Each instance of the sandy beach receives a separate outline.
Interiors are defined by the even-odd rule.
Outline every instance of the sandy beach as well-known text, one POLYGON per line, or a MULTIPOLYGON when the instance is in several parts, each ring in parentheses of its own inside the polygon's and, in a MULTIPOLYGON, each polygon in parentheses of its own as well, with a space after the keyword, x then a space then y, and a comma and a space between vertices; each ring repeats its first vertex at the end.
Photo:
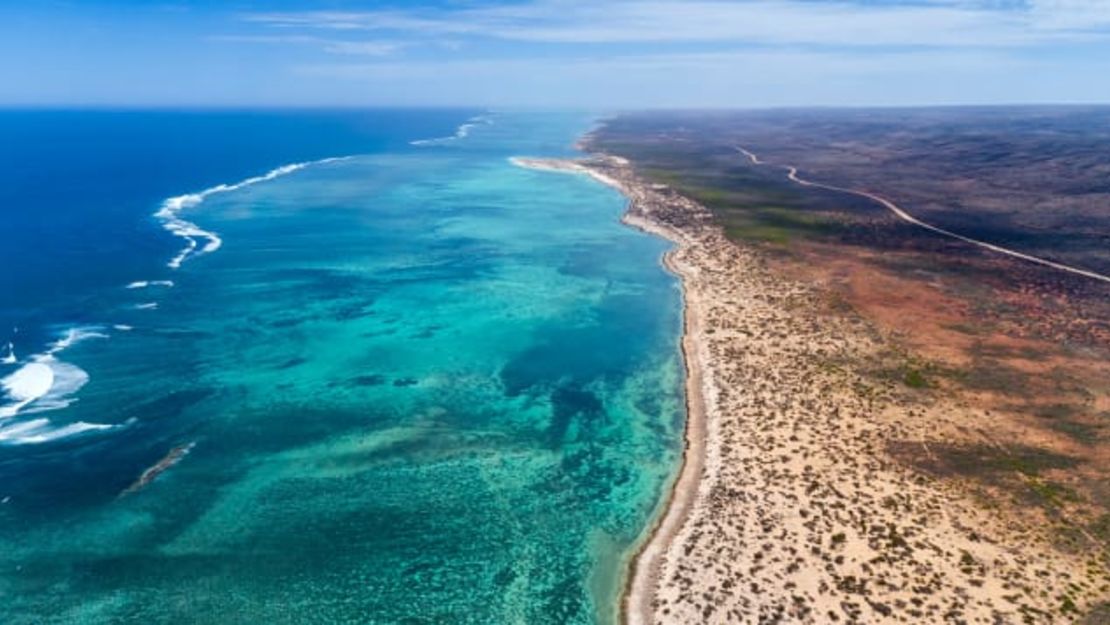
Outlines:
POLYGON ((911 469, 895 459, 892 448, 929 457, 930 444, 969 438, 968 422, 990 422, 986 415, 954 398, 916 396, 896 382, 867 375, 866 366, 891 347, 885 335, 865 319, 838 310, 821 286, 785 278, 759 250, 728 241, 705 208, 661 184, 647 183, 621 158, 598 155, 576 161, 513 159, 519 166, 587 174, 620 190, 630 201, 624 222, 675 243, 663 262, 682 279, 685 308, 683 348, 687 370, 686 456, 667 505, 646 537, 632 567, 622 607, 623 621, 634 625, 716 623, 859 623, 942 622, 965 623, 1072 622, 1106 595, 1110 576, 1097 558, 1100 545, 1070 551, 1054 548, 1043 524, 1010 510, 986 505, 958 483, 911 469))

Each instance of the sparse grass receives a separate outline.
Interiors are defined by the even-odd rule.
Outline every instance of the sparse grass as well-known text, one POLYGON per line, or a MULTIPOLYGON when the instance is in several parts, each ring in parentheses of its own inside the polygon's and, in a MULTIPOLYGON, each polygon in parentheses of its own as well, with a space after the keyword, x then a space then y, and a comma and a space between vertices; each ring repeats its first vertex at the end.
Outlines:
POLYGON ((908 388, 917 389, 925 389, 936 388, 940 378, 957 378, 961 372, 937 362, 927 360, 900 349, 888 351, 882 358, 882 362, 875 374, 878 378, 900 383, 908 388))
POLYGON ((783 246, 789 243, 791 239, 790 233, 783 229, 779 228, 763 226, 728 226, 725 230, 726 236, 734 240, 742 240, 766 243, 776 245, 783 246))
POLYGON ((1033 415, 1044 420, 1049 428, 1068 436, 1077 442, 1088 444, 1096 442, 1103 427, 1101 423, 1093 422, 1088 418, 1083 418, 1084 407, 1071 404, 1061 404, 1057 404, 1033 406, 1030 411, 1033 415))
POLYGON ((1104 542, 1110 541, 1110 513, 1104 513, 1087 528, 1090 533, 1100 540, 1104 542))
POLYGON ((1082 500, 1075 491, 1061 484, 1055 482, 1032 478, 1026 483, 1034 502, 1040 505, 1052 508, 1059 508, 1064 502, 1077 502, 1082 500))
MULTIPOLYGON (((733 205, 726 209, 715 211, 725 228, 726 234, 731 239, 785 245, 796 239, 824 238, 836 233, 842 226, 825 215, 800 209, 773 205, 738 209, 733 205)), ((716 204, 712 199, 703 200, 699 200, 711 207, 716 204)), ((719 206, 725 202, 715 202, 719 206)))
POLYGON ((1028 375, 995 361, 977 361, 974 366, 962 371, 959 376, 959 380, 964 387, 974 390, 990 391, 1025 397, 1029 397, 1028 375))
POLYGON ((645 168, 640 172, 651 181, 664 184, 709 208, 731 239, 749 242, 763 243, 783 247, 795 240, 828 237, 842 232, 842 225, 822 210, 814 210, 812 198, 780 181, 771 182, 760 175, 765 173, 744 168, 734 169, 722 169, 720 163, 708 163, 700 170, 688 162, 661 162, 645 168))
POLYGON ((1035 410, 1034 414, 1039 417, 1049 419, 1057 419, 1071 417, 1078 411, 1078 408, 1072 405, 1064 404, 1041 405, 1035 410))
MULTIPOLYGON (((1007 449, 985 444, 952 444, 934 443, 929 446, 936 459, 918 456, 915 444, 907 447, 904 451, 914 451, 911 462, 930 472, 941 475, 954 475, 995 480, 1008 474, 1016 473, 1029 478, 1037 478, 1048 469, 1070 469, 1079 465, 1081 460, 1045 449, 1023 446, 1014 446, 1007 449)), ((893 449, 897 454, 899 449, 893 449)))
POLYGON ((930 443, 931 456, 922 453, 915 444, 905 443, 891 447, 891 451, 924 471, 940 476, 953 476, 974 480, 1007 493, 1016 501, 1037 506, 1053 513, 1065 504, 1083 501, 1082 497, 1070 487, 1043 477, 1044 471, 1070 469, 1079 465, 1081 460, 1048 450, 1025 446, 1016 446, 1006 449, 987 444, 969 445, 930 443))
POLYGON ((984 334, 988 331, 981 324, 967 323, 952 323, 948 324, 942 324, 942 327, 949 330, 971 336, 979 336, 984 334))
POLYGON ((830 291, 824 300, 827 308, 831 313, 843 315, 853 314, 857 312, 855 308, 842 293, 834 291, 830 291))
POLYGON ((726 204, 731 200, 732 194, 725 190, 705 187, 689 187, 689 185, 682 185, 683 189, 689 197, 700 203, 710 207, 726 204))
POLYGON ((1011 453, 1002 454, 993 459, 988 459, 988 466, 997 469, 1016 471, 1028 476, 1038 476, 1042 470, 1061 468, 1072 468, 1080 462, 1076 459, 1049 451, 1027 447, 1022 447, 1011 453))
POLYGON ((1062 524, 1054 527, 1051 535, 1054 546, 1063 551, 1073 553, 1078 553, 1080 549, 1085 549, 1089 548, 1089 542, 1087 538, 1079 528, 1070 525, 1062 524))
POLYGON ((653 182, 665 184, 669 186, 675 186, 681 183, 681 178, 673 172, 668 170, 657 168, 645 168, 639 173, 653 182))
POLYGON ((1086 444, 1091 444, 1098 441, 1101 428, 1101 426, 1074 420, 1061 420, 1050 423, 1051 428, 1069 437, 1078 442, 1086 444))

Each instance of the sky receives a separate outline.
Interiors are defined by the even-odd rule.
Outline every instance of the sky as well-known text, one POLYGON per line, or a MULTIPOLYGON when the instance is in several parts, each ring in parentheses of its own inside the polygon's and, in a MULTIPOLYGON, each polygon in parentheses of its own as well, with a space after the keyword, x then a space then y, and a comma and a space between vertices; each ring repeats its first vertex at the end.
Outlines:
POLYGON ((1110 103, 1110 0, 441 0, 399 2, 184 0, 177 2, 0 0, 0 106, 194 107, 199 106, 462 106, 544 108, 655 108, 1053 103, 1110 103))

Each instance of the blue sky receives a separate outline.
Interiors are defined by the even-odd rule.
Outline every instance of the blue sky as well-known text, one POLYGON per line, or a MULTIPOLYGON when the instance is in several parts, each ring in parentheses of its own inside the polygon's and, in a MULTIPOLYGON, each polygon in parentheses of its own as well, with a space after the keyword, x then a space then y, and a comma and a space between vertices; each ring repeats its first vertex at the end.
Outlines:
POLYGON ((187 106, 271 106, 388 105, 613 108, 1110 102, 1110 0, 565 0, 396 2, 190 1, 183 2, 0 0, 0 105, 187 106))

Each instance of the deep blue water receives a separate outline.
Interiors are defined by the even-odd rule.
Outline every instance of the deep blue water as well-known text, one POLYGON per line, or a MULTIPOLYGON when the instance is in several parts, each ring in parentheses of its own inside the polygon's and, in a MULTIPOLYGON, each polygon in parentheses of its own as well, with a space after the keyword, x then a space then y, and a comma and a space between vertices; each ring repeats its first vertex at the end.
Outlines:
POLYGON ((96 299, 118 283, 158 270, 181 244, 150 217, 161 200, 169 196, 235 181, 285 164, 348 154, 378 153, 407 148, 410 140, 451 135, 462 120, 479 112, 459 110, 413 111, 408 110, 263 112, 79 111, 34 111, 0 111, 0 269, 0 345, 10 340, 13 327, 25 335, 17 342, 25 349, 36 350, 51 337, 42 335, 41 321, 52 318, 74 323, 96 316, 96 299))

